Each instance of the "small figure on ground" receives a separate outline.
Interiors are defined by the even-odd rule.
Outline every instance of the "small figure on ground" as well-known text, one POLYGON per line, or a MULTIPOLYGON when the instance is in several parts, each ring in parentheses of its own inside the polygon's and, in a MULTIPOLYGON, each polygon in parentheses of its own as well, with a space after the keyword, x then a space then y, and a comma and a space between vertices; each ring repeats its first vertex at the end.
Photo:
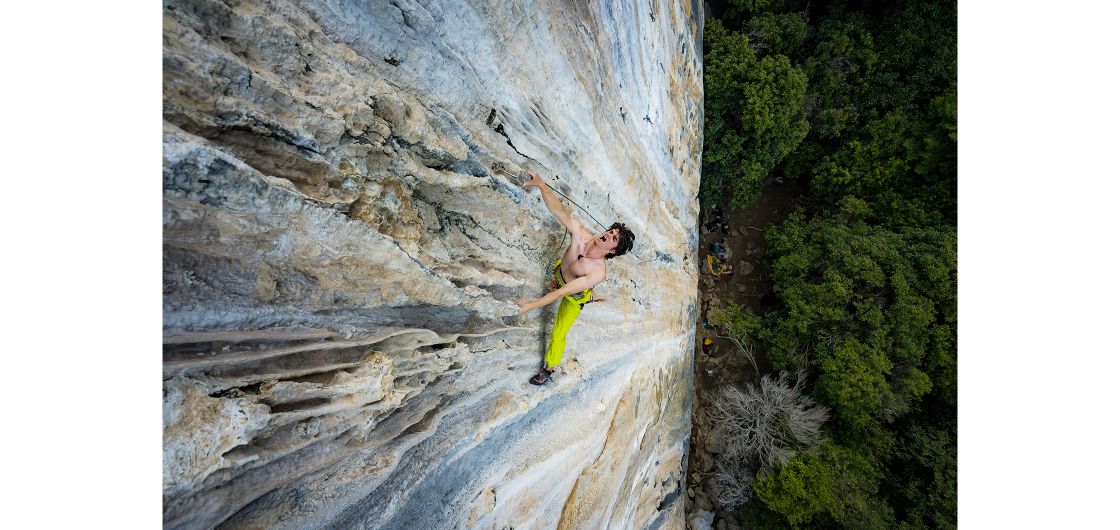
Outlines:
POLYGON ((726 248, 723 244, 722 240, 721 242, 717 242, 710 245, 710 249, 714 252, 719 259, 724 260, 728 259, 728 253, 726 248))
POLYGON ((708 270, 715 276, 719 277, 733 273, 733 266, 713 255, 709 254, 707 257, 707 262, 708 270))
POLYGON ((703 225, 706 232, 710 233, 715 231, 716 229, 721 228, 726 229, 727 224, 723 217, 723 213, 722 208, 717 207, 716 203, 711 205, 712 210, 707 222, 703 225))
POLYGON ((703 225, 704 231, 705 233, 712 234, 719 230, 721 235, 728 235, 730 232, 730 228, 728 222, 718 215, 711 220, 703 225))

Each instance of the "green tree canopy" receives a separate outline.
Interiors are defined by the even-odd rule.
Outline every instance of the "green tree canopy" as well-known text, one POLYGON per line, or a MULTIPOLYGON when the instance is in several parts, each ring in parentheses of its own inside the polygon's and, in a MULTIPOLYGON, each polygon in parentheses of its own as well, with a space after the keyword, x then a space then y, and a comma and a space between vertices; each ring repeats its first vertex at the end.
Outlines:
POLYGON ((867 529, 884 529, 893 527, 894 518, 891 509, 877 495, 880 474, 870 460, 855 452, 831 443, 824 443, 817 449, 794 458, 776 474, 756 481, 754 487, 756 494, 770 509, 783 515, 791 526, 797 528, 810 523, 815 516, 826 516, 844 527, 867 529))
POLYGON ((778 55, 757 58, 746 35, 727 31, 718 20, 711 20, 705 26, 705 141, 701 197, 706 202, 716 200, 729 190, 731 207, 744 207, 757 197, 763 179, 808 133, 808 124, 801 111, 807 83, 807 77, 784 56, 778 55))
POLYGON ((753 49, 760 54, 775 54, 790 57, 796 54, 803 45, 808 34, 808 16, 803 12, 781 14, 763 13, 752 17, 746 27, 747 34, 753 49))
POLYGON ((775 292, 781 301, 780 308, 767 314, 760 336, 775 367, 793 371, 806 355, 819 370, 815 393, 818 399, 835 411, 842 427, 854 430, 870 429, 875 421, 889 421, 910 410, 911 406, 934 388, 930 374, 947 375, 954 365, 950 337, 955 335, 956 236, 952 228, 905 228, 899 231, 838 218, 807 220, 799 213, 767 232, 768 256, 775 292))
POLYGON ((956 99, 955 86, 950 88, 930 102, 924 113, 916 117, 895 110, 868 123, 863 132, 823 159, 811 169, 813 189, 825 199, 838 200, 844 197, 856 197, 869 203, 873 219, 888 225, 927 225, 955 221, 956 125, 956 99))
POLYGON ((809 194, 799 198, 807 208, 766 232, 766 261, 776 302, 765 314, 755 315, 729 304, 710 314, 738 344, 768 356, 776 372, 809 367, 807 392, 832 412, 823 446, 798 454, 764 478, 741 472, 757 498, 741 510, 751 527, 950 528, 956 525, 956 23, 955 1, 788 2, 733 0, 720 21, 708 20, 705 33, 705 140, 700 199, 744 208, 759 194, 762 182, 770 173, 810 182, 809 194))

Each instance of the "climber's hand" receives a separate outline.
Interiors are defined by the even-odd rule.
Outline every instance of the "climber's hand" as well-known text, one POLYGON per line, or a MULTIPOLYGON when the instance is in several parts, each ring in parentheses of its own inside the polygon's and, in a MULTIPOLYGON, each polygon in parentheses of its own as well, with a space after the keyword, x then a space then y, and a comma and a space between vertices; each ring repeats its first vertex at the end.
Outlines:
POLYGON ((519 314, 523 314, 527 312, 532 309, 531 305, 533 300, 525 299, 517 299, 515 302, 519 309, 519 314))
POLYGON ((539 188, 544 185, 543 181, 540 177, 538 173, 532 170, 528 170, 527 173, 530 177, 528 181, 523 184, 523 187, 528 188, 535 187, 539 188))

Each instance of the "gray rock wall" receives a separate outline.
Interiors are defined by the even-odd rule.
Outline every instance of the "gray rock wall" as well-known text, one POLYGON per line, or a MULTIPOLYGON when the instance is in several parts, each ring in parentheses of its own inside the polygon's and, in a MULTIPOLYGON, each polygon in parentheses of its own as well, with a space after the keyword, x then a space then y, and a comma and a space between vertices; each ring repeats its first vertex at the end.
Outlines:
MULTIPOLYGON (((301 2, 174 0, 164 2, 163 215, 164 261, 164 520, 166 528, 552 528, 679 528, 684 524, 681 482, 690 428, 693 328, 696 294, 695 227, 702 132, 701 10, 696 2, 320 1, 301 2), (544 295, 550 266, 567 241, 535 191, 527 192, 494 165, 515 173, 531 168, 606 224, 622 219, 638 234, 634 253, 608 262, 609 277, 595 292, 609 301, 588 306, 568 336, 568 350, 555 383, 536 388, 526 381, 541 362, 554 307, 519 316, 511 300, 544 295)), ((591 230, 599 229, 588 214, 569 207, 591 230)))

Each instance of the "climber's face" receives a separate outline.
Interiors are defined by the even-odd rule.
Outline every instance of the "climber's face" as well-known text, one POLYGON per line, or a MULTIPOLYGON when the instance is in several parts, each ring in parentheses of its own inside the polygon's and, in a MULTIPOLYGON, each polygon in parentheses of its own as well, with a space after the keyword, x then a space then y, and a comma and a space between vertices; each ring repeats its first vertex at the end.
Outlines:
POLYGON ((619 229, 610 229, 598 236, 595 242, 595 247, 601 249, 606 253, 610 253, 618 246, 619 236, 619 229))

